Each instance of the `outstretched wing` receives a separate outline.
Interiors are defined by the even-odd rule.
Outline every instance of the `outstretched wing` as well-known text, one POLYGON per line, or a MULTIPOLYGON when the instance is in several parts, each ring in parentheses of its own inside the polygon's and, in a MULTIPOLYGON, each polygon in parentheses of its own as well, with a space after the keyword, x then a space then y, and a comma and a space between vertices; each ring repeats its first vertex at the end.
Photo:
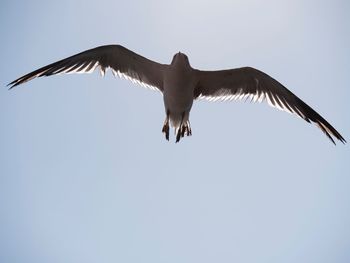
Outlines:
POLYGON ((195 70, 198 79, 198 83, 195 89, 195 98, 201 99, 203 98, 211 101, 224 100, 250 99, 252 101, 258 101, 260 102, 266 100, 272 106, 299 116, 306 121, 315 123, 328 137, 335 145, 332 135, 343 143, 347 141, 322 117, 310 107, 280 83, 268 75, 256 69, 248 67, 234 69, 218 71, 205 71, 195 70))
POLYGON ((109 45, 105 46, 102 46, 88 50, 51 64, 34 71, 19 78, 9 83, 10 89, 37 77, 48 76, 65 73, 90 73, 100 66, 101 74, 104 75, 106 69, 111 68, 114 74, 120 77, 124 77, 134 82, 149 88, 161 91, 163 90, 162 80, 163 78, 163 72, 166 66, 155 62, 141 56, 119 45, 109 45))

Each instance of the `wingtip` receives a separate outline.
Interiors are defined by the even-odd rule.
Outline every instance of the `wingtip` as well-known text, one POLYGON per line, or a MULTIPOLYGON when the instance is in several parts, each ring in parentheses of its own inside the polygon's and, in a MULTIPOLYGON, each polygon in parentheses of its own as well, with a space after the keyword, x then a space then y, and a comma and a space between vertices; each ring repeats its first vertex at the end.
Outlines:
POLYGON ((341 138, 338 139, 345 145, 347 142, 342 136, 341 138))
POLYGON ((20 78, 19 78, 7 84, 6 87, 8 87, 8 90, 10 90, 17 86, 22 84, 28 81, 28 80, 22 77, 20 78))
POLYGON ((326 133, 326 134, 328 137, 332 142, 336 147, 336 143, 332 136, 332 135, 338 140, 345 145, 347 142, 337 131, 336 135, 335 133, 330 134, 326 133))
POLYGON ((326 133, 326 134, 333 144, 336 146, 336 142, 335 141, 330 134, 326 133))
POLYGON ((337 137, 335 138, 337 139, 342 143, 345 145, 347 142, 338 131, 335 135, 333 132, 333 136, 337 137))
POLYGON ((14 81, 10 83, 5 86, 9 89, 7 90, 10 90, 19 84, 17 83, 15 83, 14 81))

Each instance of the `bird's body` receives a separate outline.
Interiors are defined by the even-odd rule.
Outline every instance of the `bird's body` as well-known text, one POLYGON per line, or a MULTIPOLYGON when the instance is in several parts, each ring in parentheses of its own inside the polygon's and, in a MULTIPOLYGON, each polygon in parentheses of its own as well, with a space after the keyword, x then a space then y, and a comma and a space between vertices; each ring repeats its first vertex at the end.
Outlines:
POLYGON ((180 52, 174 55, 172 62, 168 65, 155 62, 141 56, 119 45, 107 45, 88 50, 38 69, 11 82, 11 88, 37 77, 48 76, 56 74, 78 72, 91 72, 99 66, 103 75, 107 68, 111 68, 114 74, 131 80, 146 87, 162 92, 166 116, 162 130, 165 134, 166 139, 169 139, 169 125, 175 128, 176 142, 186 135, 192 135, 189 118, 194 99, 207 99, 212 101, 223 100, 249 99, 253 101, 261 101, 265 100, 272 106, 296 115, 308 122, 314 122, 334 144, 333 136, 345 144, 345 139, 322 117, 310 107, 277 81, 268 75, 256 69, 248 67, 234 69, 213 71, 203 71, 192 68, 186 55, 180 52))
POLYGON ((187 56, 179 52, 174 57, 172 62, 164 73, 163 92, 163 96, 166 115, 165 126, 163 129, 168 139, 167 131, 170 129, 167 126, 167 119, 169 119, 171 124, 175 129, 177 136, 177 141, 179 140, 181 133, 190 135, 191 131, 189 121, 189 116, 192 106, 194 98, 194 91, 196 83, 195 75, 193 74, 193 70, 188 61, 187 56))

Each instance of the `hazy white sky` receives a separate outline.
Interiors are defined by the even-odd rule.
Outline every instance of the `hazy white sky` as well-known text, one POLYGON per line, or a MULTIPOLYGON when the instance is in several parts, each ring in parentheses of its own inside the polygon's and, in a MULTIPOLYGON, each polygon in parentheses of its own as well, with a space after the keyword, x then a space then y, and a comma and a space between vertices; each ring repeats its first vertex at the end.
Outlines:
MULTIPOLYGON (((0 89, 0 262, 70 263, 83 262, 248 262, 350 262, 350 230, 350 154, 348 145, 334 146, 319 129, 293 116, 261 104, 195 102, 191 114, 193 137, 183 139, 179 144, 165 141, 161 131, 165 115, 161 95, 134 85, 124 80, 114 79, 110 73, 104 78, 95 73, 88 75, 69 75, 37 79, 11 91, 0 89)), ((0 10, 0 31, 2 38, 1 82, 3 86, 14 79, 39 67, 95 46, 117 43, 158 62, 169 63, 174 53, 181 51, 187 54, 193 67, 203 69, 216 69, 249 66, 258 68, 273 76, 320 113, 349 141, 350 137, 349 111, 350 27, 348 1, 64 1, 3 1, 0 10)))

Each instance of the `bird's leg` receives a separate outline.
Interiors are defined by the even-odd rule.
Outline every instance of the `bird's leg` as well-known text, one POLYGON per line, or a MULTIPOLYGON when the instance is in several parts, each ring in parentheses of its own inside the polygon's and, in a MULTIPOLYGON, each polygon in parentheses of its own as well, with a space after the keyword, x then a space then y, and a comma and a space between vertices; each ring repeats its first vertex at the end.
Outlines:
POLYGON ((186 135, 189 136, 193 135, 192 134, 192 132, 189 120, 188 119, 187 124, 186 135))
POLYGON ((184 137, 186 130, 187 132, 187 128, 186 124, 183 124, 181 128, 181 137, 184 137))
POLYGON ((180 141, 181 135, 181 130, 180 129, 182 128, 179 127, 176 134, 176 143, 180 141))
POLYGON ((181 129, 181 137, 184 137, 186 134, 186 136, 190 136, 191 134, 191 130, 188 122, 184 124, 183 125, 181 129))
POLYGON ((165 133, 165 136, 166 140, 170 141, 169 140, 169 111, 167 111, 166 118, 164 122, 163 128, 162 129, 162 133, 165 133))
POLYGON ((180 141, 181 137, 184 137, 185 130, 185 126, 183 125, 183 121, 185 113, 184 111, 181 117, 181 120, 180 125, 177 131, 176 136, 176 143, 180 141))

